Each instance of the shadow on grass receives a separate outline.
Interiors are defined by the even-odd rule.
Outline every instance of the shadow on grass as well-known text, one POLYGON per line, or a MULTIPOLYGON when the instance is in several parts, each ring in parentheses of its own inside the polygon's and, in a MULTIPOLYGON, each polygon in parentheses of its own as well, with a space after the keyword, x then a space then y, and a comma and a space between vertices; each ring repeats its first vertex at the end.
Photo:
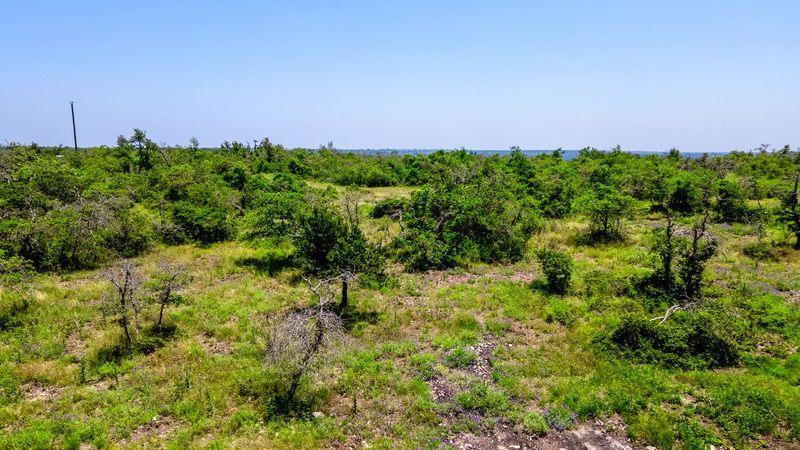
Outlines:
POLYGON ((246 257, 236 260, 235 264, 240 267, 250 268, 259 273, 266 274, 272 276, 286 269, 295 267, 291 257, 291 252, 283 250, 273 250, 264 253, 263 255, 255 257, 246 257))
POLYGON ((89 362, 91 366, 98 366, 107 363, 112 363, 119 364, 124 360, 138 354, 149 354, 166 345, 169 340, 175 336, 177 329, 176 325, 166 322, 159 329, 154 326, 143 327, 139 336, 132 342, 128 344, 120 330, 116 333, 103 345, 97 348, 89 357, 89 362))
POLYGON ((373 325, 378 323, 380 316, 378 312, 374 311, 366 311, 357 309, 351 305, 344 310, 340 312, 345 327, 349 332, 361 324, 366 324, 373 325))
POLYGON ((590 231, 577 232, 568 236, 566 240, 569 245, 576 247, 584 246, 588 247, 609 246, 620 246, 627 243, 627 236, 621 231, 616 231, 605 234, 598 232, 594 232, 590 231))

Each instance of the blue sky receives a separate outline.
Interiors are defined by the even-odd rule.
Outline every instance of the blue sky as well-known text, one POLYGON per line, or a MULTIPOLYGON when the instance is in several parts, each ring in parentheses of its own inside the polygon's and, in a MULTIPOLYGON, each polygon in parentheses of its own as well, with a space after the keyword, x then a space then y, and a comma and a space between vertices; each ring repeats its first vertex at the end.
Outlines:
POLYGON ((762 144, 800 146, 800 2, 756 1, 540 1, 274 1, 138 1, 6 1, 0 3, 0 57, 0 140, 71 144, 68 100, 75 100, 80 145, 113 144, 117 135, 139 127, 160 143, 184 144, 195 135, 203 146, 217 146, 224 140, 250 140, 266 136, 283 145, 313 147, 332 140, 339 148, 471 148, 500 149, 515 145, 530 149, 622 146, 632 150, 662 150, 675 146, 686 151, 746 150, 762 144))

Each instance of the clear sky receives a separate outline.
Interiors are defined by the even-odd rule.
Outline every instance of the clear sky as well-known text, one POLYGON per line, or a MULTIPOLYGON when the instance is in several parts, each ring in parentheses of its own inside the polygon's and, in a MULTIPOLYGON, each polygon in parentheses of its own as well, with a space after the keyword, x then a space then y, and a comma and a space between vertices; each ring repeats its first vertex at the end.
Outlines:
POLYGON ((76 101, 79 145, 113 144, 117 135, 141 127, 158 142, 184 144, 195 135, 203 146, 218 146, 224 139, 248 141, 266 136, 283 145, 314 147, 332 140, 338 148, 464 148, 502 149, 514 145, 534 149, 624 146, 628 150, 663 150, 675 146, 684 151, 746 150, 762 144, 800 146, 800 1, 770 1, 400 1, 57 1, 5 0, 0 3, 0 140, 71 145, 68 100, 76 101))

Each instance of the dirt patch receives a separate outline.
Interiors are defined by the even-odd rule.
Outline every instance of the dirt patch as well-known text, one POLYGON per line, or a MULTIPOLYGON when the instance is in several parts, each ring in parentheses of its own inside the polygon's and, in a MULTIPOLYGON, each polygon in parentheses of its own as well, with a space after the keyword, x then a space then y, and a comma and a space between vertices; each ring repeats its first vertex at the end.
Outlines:
POLYGON ((62 388, 55 386, 47 386, 37 382, 32 382, 21 385, 20 388, 24 396, 25 400, 30 402, 39 401, 54 402, 60 397, 62 388))
POLYGON ((101 379, 88 385, 97 392, 101 392, 109 390, 115 386, 114 381, 109 379, 101 379))
POLYGON ((203 348, 207 354, 217 356, 224 355, 228 355, 232 353, 233 349, 231 344, 225 341, 220 340, 207 333, 202 335, 198 338, 198 342, 203 348))
POLYGON ((75 331, 69 334, 66 340, 65 346, 65 350, 66 354, 77 357, 81 357, 85 352, 87 347, 86 343, 82 340, 79 332, 75 331))
POLYGON ((179 425, 179 423, 176 419, 169 417, 156 416, 149 423, 139 426, 132 434, 129 440, 129 443, 136 443, 152 439, 162 440, 172 435, 179 425))
POLYGON ((444 271, 428 271, 423 276, 424 283, 430 286, 441 287, 456 284, 463 284, 474 283, 481 280, 492 281, 504 281, 528 283, 533 281, 537 278, 537 274, 532 271, 520 271, 507 274, 496 272, 489 272, 480 274, 468 273, 452 273, 444 271))
POLYGON ((440 375, 436 375, 435 377, 428 381, 428 384, 434 401, 438 403, 448 403, 454 401, 457 390, 458 389, 440 375))
POLYGON ((528 434, 520 431, 509 423, 499 423, 494 428, 478 434, 468 432, 460 433, 444 441, 443 444, 460 449, 491 450, 528 449, 555 450, 567 449, 572 450, 632 450, 636 448, 624 434, 624 424, 619 427, 621 421, 617 418, 612 418, 579 425, 575 430, 553 431, 542 437, 528 434))
POLYGON ((492 367, 491 362, 492 354, 497 345, 492 335, 487 335, 478 345, 468 347, 468 349, 476 353, 476 361, 471 364, 467 367, 468 371, 482 380, 488 382, 492 382, 492 367))
POLYGON ((782 292, 782 296, 789 302, 797 306, 800 306, 800 290, 795 290, 791 291, 788 291, 782 292))

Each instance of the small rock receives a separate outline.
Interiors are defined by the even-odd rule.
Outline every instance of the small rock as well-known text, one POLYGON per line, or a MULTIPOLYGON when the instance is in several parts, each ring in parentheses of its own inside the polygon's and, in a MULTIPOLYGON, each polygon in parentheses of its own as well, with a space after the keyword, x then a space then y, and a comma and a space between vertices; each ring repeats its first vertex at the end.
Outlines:
POLYGON ((313 417, 317 418, 321 418, 325 416, 324 413, 317 411, 316 411, 312 413, 313 417))

